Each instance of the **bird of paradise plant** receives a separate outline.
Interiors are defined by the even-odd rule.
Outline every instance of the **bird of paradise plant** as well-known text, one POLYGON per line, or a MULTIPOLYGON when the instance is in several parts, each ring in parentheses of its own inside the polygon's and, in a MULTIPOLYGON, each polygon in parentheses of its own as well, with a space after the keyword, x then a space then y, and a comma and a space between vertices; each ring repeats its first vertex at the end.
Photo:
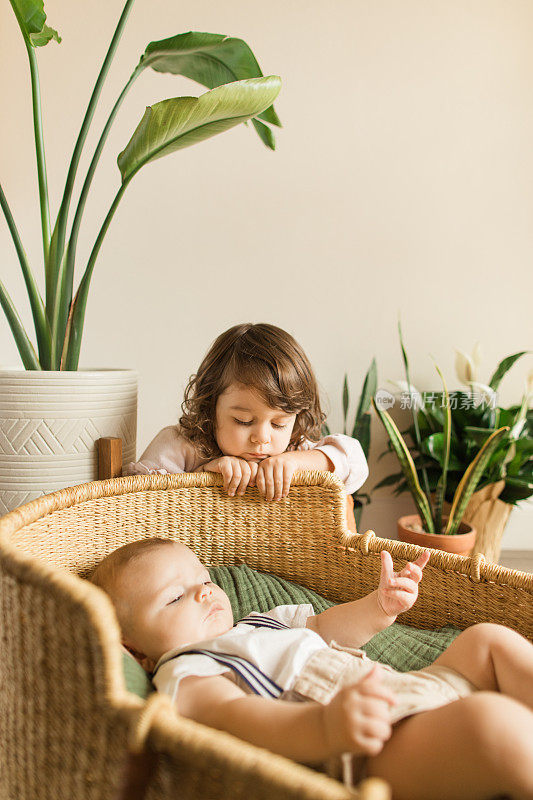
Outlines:
MULTIPOLYGON (((446 495, 450 461, 452 430, 452 419, 450 398, 446 383, 440 369, 436 367, 443 386, 444 409, 443 407, 442 456, 440 463, 440 474, 432 496, 426 465, 422 459, 417 467, 402 435, 390 415, 385 409, 381 409, 373 398, 373 406, 387 433, 390 446, 398 458, 406 487, 410 491, 419 514, 423 528, 428 533, 456 534, 470 500, 493 454, 510 430, 509 426, 503 426, 491 432, 464 471, 451 500, 451 508, 444 525, 443 508, 446 495)), ((419 421, 420 409, 413 407, 413 434, 419 453, 423 452, 419 421)), ((399 325, 400 341, 406 377, 407 385, 411 387, 408 358, 403 342, 401 327, 399 325)))
POLYGON ((133 4, 133 0, 126 1, 90 98, 70 162, 62 198, 53 229, 51 225, 37 58, 37 48, 61 39, 58 33, 46 24, 43 0, 10 0, 29 58, 42 235, 45 282, 45 296, 43 300, 7 200, 0 184, 0 201, 21 267, 30 303, 37 343, 35 349, 6 288, 0 280, 0 301, 25 368, 29 370, 77 370, 89 288, 96 260, 106 233, 124 192, 136 174, 148 163, 176 151, 200 142, 250 120, 263 143, 272 150, 276 146, 271 125, 279 126, 280 122, 272 104, 282 85, 278 76, 264 77, 252 51, 243 40, 210 33, 188 32, 148 44, 109 114, 88 169, 69 231, 68 218, 80 158, 101 92, 133 4), (101 226, 78 287, 73 288, 78 236, 92 180, 102 151, 119 108, 136 79, 148 68, 160 73, 182 75, 210 89, 199 97, 175 97, 149 106, 118 160, 121 183, 101 226))

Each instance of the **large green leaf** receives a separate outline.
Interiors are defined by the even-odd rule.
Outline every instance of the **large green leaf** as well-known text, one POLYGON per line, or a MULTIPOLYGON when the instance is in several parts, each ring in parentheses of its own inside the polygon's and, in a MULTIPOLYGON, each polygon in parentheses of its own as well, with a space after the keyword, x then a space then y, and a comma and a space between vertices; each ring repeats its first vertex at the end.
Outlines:
POLYGON ((366 458, 369 455, 371 431, 371 420, 370 413, 366 413, 359 418, 353 430, 352 437, 357 439, 360 443, 366 458))
POLYGON ((497 390, 502 379, 507 372, 519 358, 531 351, 521 351, 507 357, 502 360, 498 365, 489 382, 489 386, 494 390, 497 390))
POLYGON ((507 475, 518 475, 520 468, 533 458, 533 440, 529 438, 517 440, 514 444, 514 455, 507 467, 507 475))
POLYGON ((62 39, 57 32, 45 24, 46 20, 46 14, 44 11, 44 4, 43 0, 10 0, 13 7, 23 34, 24 36, 34 47, 46 45, 49 41, 53 39, 59 43, 62 39))
POLYGON ((230 83, 211 90, 198 97, 181 97, 165 100, 147 108, 142 119, 125 149, 118 157, 118 163, 123 183, 127 182, 146 164, 178 150, 195 144, 225 131, 255 116, 271 104, 280 91, 281 81, 276 75, 230 83))
MULTIPOLYGON (((422 451, 436 460, 442 468, 444 466, 446 458, 446 437, 444 432, 439 432, 426 437, 422 442, 422 451)), ((462 467, 462 463, 451 447, 448 460, 448 468, 452 470, 460 470, 462 467)))
POLYGON ((517 503, 523 500, 527 499, 533 495, 533 480, 525 478, 511 477, 506 479, 506 483, 504 489, 498 498, 506 503, 513 504, 517 503))
POLYGON ((84 273, 70 310, 61 360, 61 369, 76 370, 78 365, 88 293, 93 271, 103 240, 121 199, 131 179, 146 164, 173 152, 200 142, 229 129, 254 116, 270 105, 280 91, 281 81, 277 75, 231 83, 212 90, 198 97, 182 97, 166 100, 148 108, 124 151, 117 157, 122 176, 122 183, 105 218, 92 250, 84 273))
MULTIPOLYGON (((210 89, 236 81, 261 77, 263 74, 251 49, 244 40, 219 34, 191 31, 162 40, 151 42, 147 47, 139 62, 139 68, 149 67, 159 72, 182 75, 210 89)), ((254 126, 265 144, 274 149, 274 139, 271 129, 254 121, 254 126)), ((280 121, 272 105, 255 116, 270 124, 280 126, 280 121)))

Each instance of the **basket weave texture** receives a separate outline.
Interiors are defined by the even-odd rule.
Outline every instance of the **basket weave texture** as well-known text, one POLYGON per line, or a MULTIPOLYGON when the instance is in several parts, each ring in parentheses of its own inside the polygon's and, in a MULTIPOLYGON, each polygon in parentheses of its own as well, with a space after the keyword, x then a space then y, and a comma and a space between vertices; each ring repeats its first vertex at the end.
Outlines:
MULTIPOLYGON (((275 503, 262 500, 253 488, 241 498, 227 498, 218 476, 207 474, 138 476, 101 481, 67 489, 36 500, 0 518, 0 607, 2 655, 0 662, 0 797, 4 800, 115 800, 122 784, 128 753, 148 750, 159 755, 147 794, 148 800, 204 800, 258 798, 268 800, 342 800, 355 796, 328 777, 178 716, 168 698, 156 695, 146 703, 126 692, 121 663, 120 636, 114 612, 105 594, 84 579, 100 559, 122 544, 150 536, 170 537, 189 545, 207 566, 245 564, 303 584, 336 602, 359 598, 376 588, 380 570, 380 550, 388 548, 398 569, 421 553, 417 546, 377 538, 374 533, 352 534, 346 527, 344 486, 330 473, 298 473, 287 500, 275 503)), ((434 551, 425 570, 417 603, 401 620, 416 627, 432 628, 450 624, 463 628, 483 620, 505 624, 533 639, 533 576, 486 563, 481 555, 469 558, 434 551)), ((355 795, 363 800, 381 800, 387 793, 381 782, 371 781, 361 784, 355 795)))

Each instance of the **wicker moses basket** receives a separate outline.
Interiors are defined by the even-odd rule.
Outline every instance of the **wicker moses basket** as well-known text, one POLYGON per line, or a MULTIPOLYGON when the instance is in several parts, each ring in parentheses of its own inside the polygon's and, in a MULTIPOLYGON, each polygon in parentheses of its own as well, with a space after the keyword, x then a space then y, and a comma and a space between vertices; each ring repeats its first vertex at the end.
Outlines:
MULTIPOLYGON (((100 590, 83 579, 100 559, 120 545, 149 536, 171 537, 190 545, 208 566, 243 564, 301 583, 338 602, 357 598, 374 589, 380 572, 380 550, 388 548, 398 566, 420 555, 419 547, 377 538, 373 532, 352 535, 346 527, 344 487, 335 477, 325 473, 300 473, 287 500, 274 504, 261 500, 256 490, 248 490, 243 498, 228 498, 222 490, 219 477, 205 474, 119 478, 74 487, 40 498, 0 519, 0 612, 2 639, 0 671, 0 800, 114 800, 135 797, 135 771, 145 759, 146 800, 245 800, 345 800, 354 796, 367 800, 381 800, 389 795, 382 781, 365 781, 354 794, 332 779, 219 732, 179 717, 167 697, 154 695, 146 702, 125 690, 118 628, 112 605, 100 590)), ((416 605, 401 621, 429 629, 451 623, 461 628, 483 620, 504 623, 533 638, 533 576, 484 563, 483 557, 465 558, 432 551, 416 605)))

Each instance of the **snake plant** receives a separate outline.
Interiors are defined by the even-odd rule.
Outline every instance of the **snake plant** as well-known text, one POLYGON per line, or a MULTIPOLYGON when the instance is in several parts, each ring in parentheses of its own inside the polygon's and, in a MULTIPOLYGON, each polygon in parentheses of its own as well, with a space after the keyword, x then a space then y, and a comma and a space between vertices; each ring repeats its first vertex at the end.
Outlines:
MULTIPOLYGON (((368 460, 370 446, 371 424, 371 417, 370 410, 372 398, 376 394, 377 384, 377 367, 375 359, 373 359, 365 376, 355 415, 351 436, 359 440, 365 456, 368 460)), ((359 528, 363 507, 370 502, 370 494, 357 491, 352 494, 354 505, 354 515, 357 529, 359 528)), ((348 434, 348 419, 350 403, 350 395, 347 374, 344 377, 342 399, 343 421, 343 433, 348 434)), ((323 424, 323 434, 330 435, 328 424, 323 424)))
POLYGON ((43 0, 9 0, 21 31, 29 60, 42 234, 45 295, 43 299, 5 195, 0 184, 0 201, 20 264, 28 295, 36 334, 36 350, 4 285, 0 280, 0 301, 25 368, 29 370, 76 370, 78 366, 88 292, 96 260, 106 233, 124 192, 136 174, 148 163, 175 151, 203 141, 249 120, 263 143, 272 150, 276 147, 271 126, 280 126, 273 104, 282 84, 277 76, 264 77, 252 51, 243 40, 210 33, 190 32, 149 43, 111 109, 89 165, 70 227, 68 217, 80 158, 101 92, 133 4, 133 0, 126 1, 91 95, 70 162, 62 198, 53 229, 50 216, 37 54, 37 48, 61 39, 58 33, 46 24, 43 0), (98 161, 119 108, 134 82, 148 68, 157 72, 185 76, 210 90, 198 97, 177 97, 162 101, 148 108, 118 159, 121 182, 101 225, 78 287, 74 288, 77 242, 86 202, 98 161))

